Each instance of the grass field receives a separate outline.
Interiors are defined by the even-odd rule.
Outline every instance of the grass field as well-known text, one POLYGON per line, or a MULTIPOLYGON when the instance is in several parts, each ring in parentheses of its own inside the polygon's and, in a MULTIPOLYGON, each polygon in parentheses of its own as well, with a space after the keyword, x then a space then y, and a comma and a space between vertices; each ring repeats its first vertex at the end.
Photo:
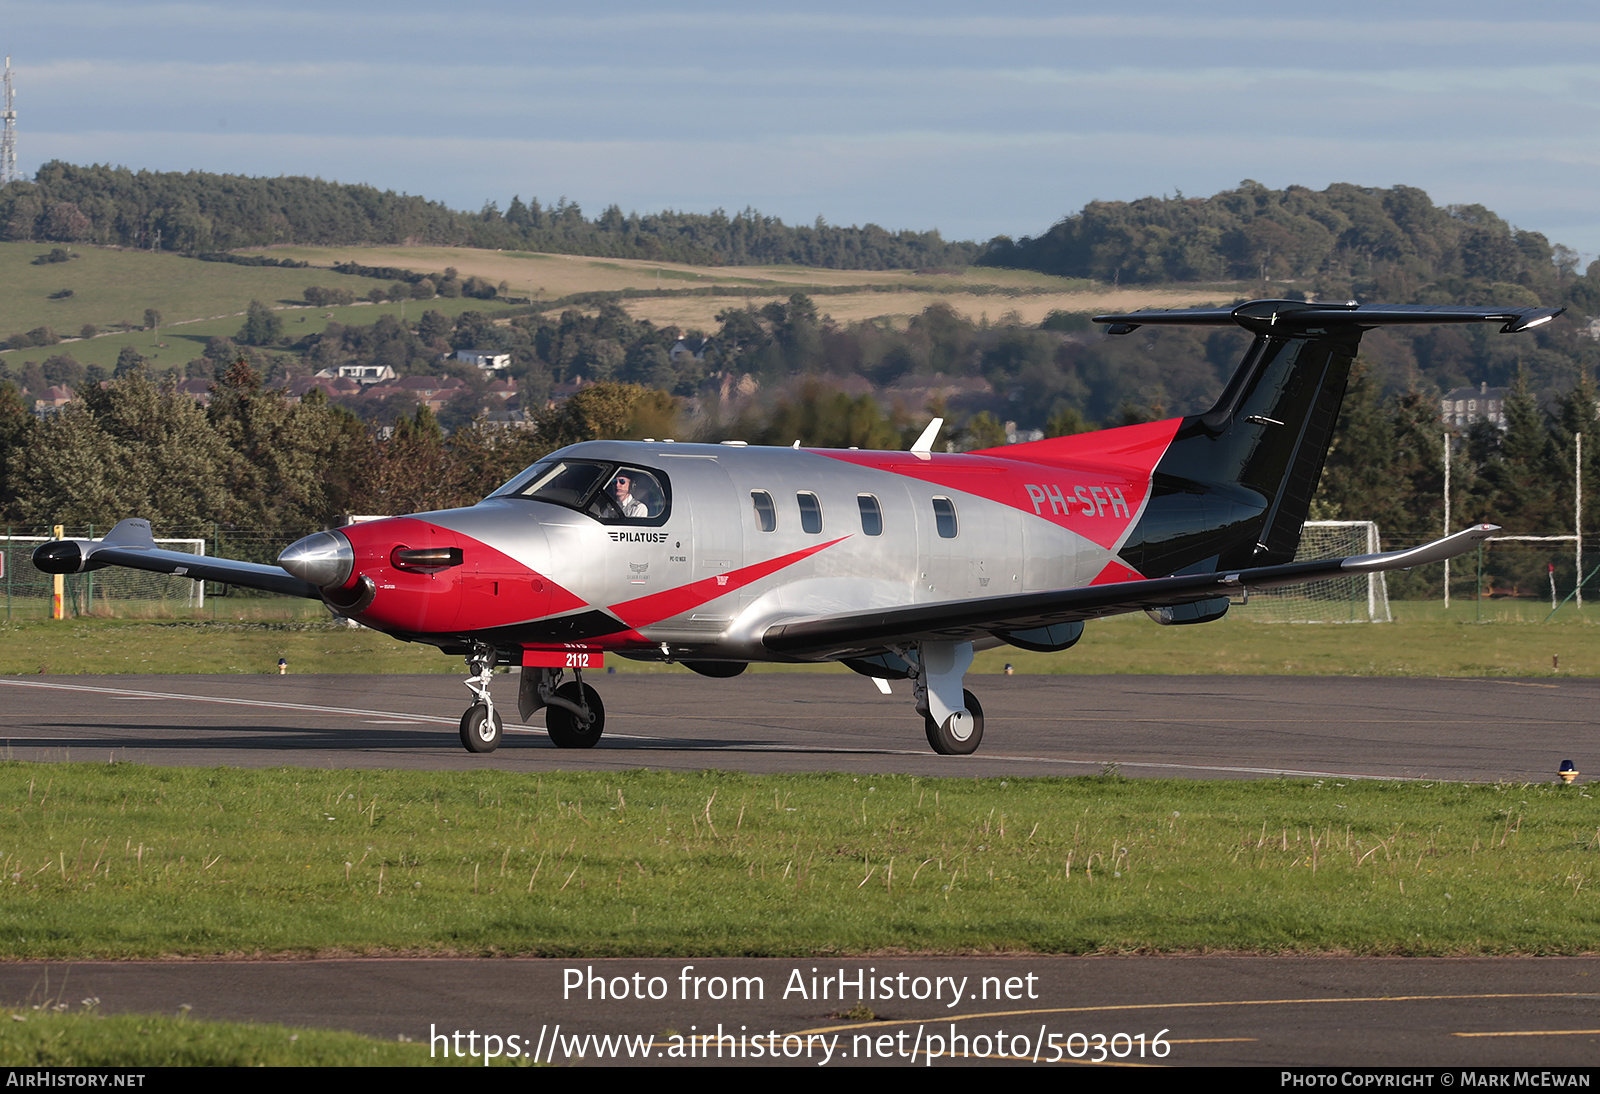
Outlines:
POLYGON ((40 959, 275 954, 776 955, 897 952, 1348 952, 1385 954, 1568 953, 1592 951, 1600 934, 1596 810, 1585 787, 1300 781, 1196 782, 1097 778, 973 780, 835 774, 406 772, 147 768, 136 764, 0 764, 0 957, 40 959))
POLYGON ((145 308, 160 310, 164 325, 238 314, 255 298, 276 306, 301 301, 304 288, 315 285, 341 285, 362 296, 379 281, 335 274, 325 269, 288 269, 203 262, 177 255, 71 245, 76 258, 66 263, 31 265, 33 259, 60 244, 0 242, 0 248, 0 336, 48 325, 60 335, 74 335, 88 322, 105 329, 117 324, 142 325, 145 308), (48 296, 66 287, 74 290, 70 299, 50 300, 48 296))
POLYGON ((975 267, 937 272, 838 270, 785 266, 705 267, 641 260, 611 259, 523 252, 421 247, 331 248, 275 248, 267 253, 317 264, 347 261, 431 271, 454 265, 464 277, 474 274, 494 282, 507 281, 511 295, 547 301, 579 293, 630 290, 728 290, 740 295, 650 297, 622 302, 629 314, 662 325, 715 330, 717 313, 730 306, 761 305, 799 291, 823 291, 829 294, 816 300, 819 311, 842 323, 882 317, 905 319, 934 303, 945 303, 963 315, 995 321, 1013 311, 1025 322, 1037 323, 1054 310, 1080 312, 1225 303, 1247 289, 1237 286, 1192 286, 1144 289, 1120 289, 1086 280, 1054 277, 1036 272, 975 267), (743 295, 768 288, 771 295, 743 295))
MULTIPOLYGON (((302 1066, 484 1066, 484 1060, 433 1056, 427 1043, 385 1042, 350 1033, 270 1025, 190 1020, 186 1015, 107 1015, 99 1014, 91 1001, 75 1001, 8 1008, 0 1025, 0 1067, 111 1067, 118 1068, 180 1066, 219 1067, 302 1066)), ((496 1060, 493 1066, 515 1066, 516 1061, 496 1060)))
POLYGON ((699 267, 659 262, 437 247, 340 248, 286 247, 264 253, 311 263, 307 269, 290 269, 210 263, 169 254, 74 246, 70 262, 36 266, 31 261, 55 244, 0 243, 0 338, 46 325, 68 341, 56 346, 0 351, 0 359, 15 369, 23 362, 66 352, 82 363, 110 368, 125 345, 162 366, 181 366, 198 356, 211 336, 236 336, 249 303, 257 298, 281 310, 288 337, 320 332, 328 323, 371 324, 384 312, 414 318, 430 307, 452 317, 469 308, 492 313, 507 305, 464 298, 312 309, 302 306, 304 288, 315 285, 346 287, 360 296, 385 282, 331 272, 331 265, 347 261, 434 273, 453 266, 462 274, 510 284, 509 295, 548 302, 580 293, 629 290, 707 290, 711 295, 642 297, 623 302, 636 318, 708 331, 717 328, 716 314, 729 306, 760 305, 798 291, 822 291, 818 309, 841 323, 881 317, 903 320, 940 301, 966 316, 997 321, 1008 313, 1035 324, 1055 309, 1078 312, 1225 303, 1245 290, 1232 285, 1129 289, 1023 271, 971 268, 939 272, 830 270, 799 267, 699 267), (140 330, 147 307, 163 315, 159 331, 140 330), (76 337, 86 323, 103 333, 85 341, 76 337), (62 289, 74 290, 69 298, 49 299, 62 289))
MULTIPOLYGON (((999 673, 1008 662, 1020 673, 1100 674, 1105 673, 1433 676, 1600 676, 1600 610, 1565 607, 1547 624, 1548 604, 1534 601, 1498 601, 1482 606, 1457 601, 1447 613, 1437 602, 1394 602, 1395 624, 1277 624, 1230 616, 1203 626, 1159 627, 1139 613, 1090 623, 1080 644, 1067 651, 1042 655, 1007 646, 977 654, 973 673, 999 673)), ((67 673, 273 673, 281 656, 295 672, 461 672, 461 662, 428 646, 402 643, 372 631, 332 624, 324 608, 312 601, 266 598, 216 599, 193 618, 143 619, 80 618, 57 622, 44 619, 46 600, 14 601, 12 621, 0 624, 0 674, 67 673)), ((684 668, 631 661, 613 657, 618 671, 688 672, 684 668)), ((840 666, 756 666, 751 671, 848 672, 840 666)))
POLYGON ((0 338, 46 325, 66 340, 57 345, 0 351, 0 359, 16 372, 26 360, 40 361, 57 353, 69 354, 80 363, 112 368, 122 348, 130 345, 161 368, 184 365, 200 355, 210 337, 238 335, 249 303, 257 298, 280 310, 286 335, 294 339, 322 331, 330 321, 356 325, 371 324, 385 312, 413 320, 430 307, 452 317, 468 309, 493 313, 507 306, 502 303, 461 298, 375 305, 369 303, 315 309, 303 306, 303 290, 312 285, 348 287, 358 295, 388 283, 319 269, 293 270, 203 262, 173 255, 74 247, 79 257, 68 263, 33 267, 32 258, 51 249, 49 244, 0 243, 0 338), (151 306, 162 314, 162 325, 156 332, 137 328, 151 306), (90 340, 77 337, 84 323, 96 325, 103 332, 90 340), (47 295, 67 287, 75 289, 72 298, 50 301, 47 295))

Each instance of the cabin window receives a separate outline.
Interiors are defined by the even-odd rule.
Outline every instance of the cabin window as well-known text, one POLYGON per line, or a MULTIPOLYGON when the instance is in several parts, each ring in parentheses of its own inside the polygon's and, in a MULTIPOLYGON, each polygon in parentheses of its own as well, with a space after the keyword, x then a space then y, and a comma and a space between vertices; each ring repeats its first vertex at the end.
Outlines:
POLYGON ((822 530, 823 524, 822 511, 819 499, 814 493, 800 491, 797 495, 802 528, 807 534, 819 534, 822 530))
POLYGON ((881 535, 883 528, 882 516, 879 502, 877 498, 869 494, 860 494, 858 500, 861 523, 863 533, 869 536, 876 536, 881 535))
POLYGON ((751 499, 755 514, 758 529, 763 532, 774 532, 777 526, 777 519, 775 506, 772 496, 767 491, 751 491, 751 499))
POLYGON ((955 538, 958 533, 958 527, 956 510, 952 500, 944 497, 936 497, 931 500, 936 520, 936 526, 939 537, 948 539, 955 538))

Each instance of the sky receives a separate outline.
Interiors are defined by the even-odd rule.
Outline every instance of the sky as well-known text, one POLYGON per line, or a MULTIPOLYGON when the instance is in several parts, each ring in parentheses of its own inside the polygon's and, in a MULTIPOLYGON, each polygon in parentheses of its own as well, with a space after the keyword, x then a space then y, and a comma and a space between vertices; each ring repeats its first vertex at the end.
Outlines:
POLYGON ((254 4, 0 0, 0 50, 12 56, 21 173, 54 159, 146 169, 313 176, 417 194, 469 211, 513 197, 577 201, 590 216, 612 203, 634 212, 756 209, 791 223, 878 224, 891 229, 938 229, 950 240, 1036 235, 1090 201, 1177 194, 1207 196, 1251 178, 1268 186, 1419 186, 1439 204, 1477 203, 1579 251, 1585 264, 1600 254, 1600 5, 1538 0, 1271 5, 1205 2, 1044 3, 842 2, 461 2, 259 0, 254 4))

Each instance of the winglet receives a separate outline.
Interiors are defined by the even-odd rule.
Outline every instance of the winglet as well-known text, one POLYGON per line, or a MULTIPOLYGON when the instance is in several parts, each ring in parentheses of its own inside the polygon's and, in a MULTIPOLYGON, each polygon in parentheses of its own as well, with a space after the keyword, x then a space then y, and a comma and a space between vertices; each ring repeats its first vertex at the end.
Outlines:
POLYGON ((943 417, 934 417, 923 432, 910 448, 910 452, 923 455, 931 454, 933 444, 944 422, 943 417))
POLYGON ((1407 568, 1442 561, 1467 552, 1500 530, 1500 525, 1480 524, 1427 544, 1407 550, 1351 557, 1343 560, 1342 569, 1354 572, 1371 572, 1383 570, 1407 568))
POLYGON ((128 548, 141 548, 154 549, 156 546, 149 521, 142 518, 129 518, 120 521, 102 537, 100 544, 128 548))

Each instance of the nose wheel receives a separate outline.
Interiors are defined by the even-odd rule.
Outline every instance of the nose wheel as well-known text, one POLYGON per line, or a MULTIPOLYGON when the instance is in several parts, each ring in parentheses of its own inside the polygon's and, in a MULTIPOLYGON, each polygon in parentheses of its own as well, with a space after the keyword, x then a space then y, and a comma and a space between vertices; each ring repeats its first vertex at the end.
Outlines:
POLYGON ((498 712, 488 705, 479 703, 472 706, 465 712, 460 721, 460 738, 467 751, 475 753, 493 752, 500 744, 503 734, 503 722, 498 712))
POLYGON ((494 648, 478 644, 466 658, 468 667, 474 674, 463 683, 476 695, 476 700, 463 715, 459 723, 461 741, 466 750, 473 753, 493 752, 500 745, 503 735, 503 721, 494 706, 490 689, 496 657, 494 648))

